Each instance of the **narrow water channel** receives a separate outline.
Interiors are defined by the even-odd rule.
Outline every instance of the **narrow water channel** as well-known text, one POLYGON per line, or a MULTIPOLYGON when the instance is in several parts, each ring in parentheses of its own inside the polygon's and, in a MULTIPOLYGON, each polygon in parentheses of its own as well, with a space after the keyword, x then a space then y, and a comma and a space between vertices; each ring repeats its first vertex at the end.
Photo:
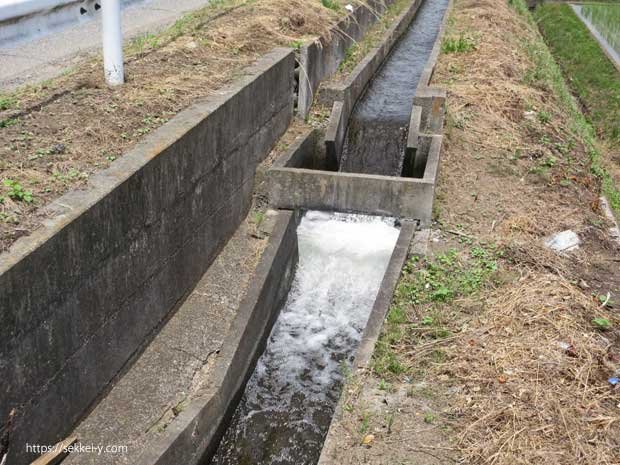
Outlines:
POLYGON ((265 352, 260 358, 227 430, 212 461, 211 465, 309 465, 317 462, 340 392, 344 366, 350 362, 365 326, 399 234, 399 229, 394 226, 394 220, 368 216, 333 213, 307 212, 298 226, 299 263, 287 301, 272 331, 265 352))
POLYGON ((416 87, 436 40, 449 0, 425 0, 408 29, 373 79, 356 105, 350 119, 342 157, 340 161, 340 171, 347 172, 400 176, 402 168, 407 129, 412 108, 416 87))

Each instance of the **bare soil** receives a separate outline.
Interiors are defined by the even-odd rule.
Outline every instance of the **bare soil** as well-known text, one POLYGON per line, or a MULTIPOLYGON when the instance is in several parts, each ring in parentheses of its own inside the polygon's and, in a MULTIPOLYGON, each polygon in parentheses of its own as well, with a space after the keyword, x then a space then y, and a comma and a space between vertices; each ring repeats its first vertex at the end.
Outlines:
POLYGON ((536 71, 526 49, 529 42, 542 40, 536 28, 504 0, 455 0, 446 35, 467 38, 475 44, 474 49, 441 55, 433 81, 448 89, 448 115, 429 258, 410 262, 403 273, 391 315, 402 315, 396 324, 388 317, 382 341, 394 358, 392 371, 378 368, 385 351, 375 354, 372 370, 350 381, 343 415, 334 428, 336 463, 351 464, 620 464, 620 390, 608 380, 620 374, 620 244, 609 235, 609 223, 599 210, 600 181, 590 173, 590 161, 582 141, 572 132, 568 114, 546 83, 526 78, 536 71), (450 260, 466 269, 481 250, 497 250, 488 275, 473 291, 419 301, 416 293, 435 289, 429 269, 443 266, 446 251, 453 251, 450 260), (561 255, 544 247, 545 237, 569 229, 577 232, 582 242, 579 249, 561 255), (610 327, 604 331, 592 322, 596 317, 607 321, 610 327), (415 288, 418 277, 429 276, 426 287, 415 288))

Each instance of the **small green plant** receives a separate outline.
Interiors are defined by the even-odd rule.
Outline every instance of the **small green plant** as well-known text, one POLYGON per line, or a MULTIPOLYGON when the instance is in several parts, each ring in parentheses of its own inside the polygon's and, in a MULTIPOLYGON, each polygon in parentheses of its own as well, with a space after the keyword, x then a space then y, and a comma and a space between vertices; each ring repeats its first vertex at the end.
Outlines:
POLYGON ((253 214, 253 220, 255 224, 255 225, 258 229, 263 222, 265 218, 265 213, 261 211, 255 211, 253 214))
POLYGON ((334 11, 339 11, 341 7, 338 1, 339 0, 321 0, 322 5, 325 7, 334 11))
POLYGON ((463 53, 468 52, 475 49, 475 43, 473 39, 465 36, 461 35, 458 37, 446 37, 442 43, 442 49, 443 53, 463 53))
POLYGON ((543 160, 541 164, 545 167, 550 168, 554 167, 557 163, 558 159, 556 157, 552 156, 548 156, 543 160))
POLYGON ((301 40, 294 40, 290 42, 290 47, 294 49, 295 50, 299 51, 303 45, 303 41, 301 40))
POLYGON ((27 203, 33 203, 34 199, 32 192, 23 188, 19 182, 9 179, 5 179, 3 184, 10 189, 7 194, 10 199, 17 201, 21 201, 27 203))
POLYGON ((4 95, 0 95, 0 111, 2 111, 7 110, 12 108, 16 105, 17 101, 14 96, 4 95))
POLYGON ((547 111, 542 110, 538 112, 537 116, 540 123, 545 124, 549 123, 551 119, 551 114, 547 111))
POLYGON ((593 325, 599 330, 604 331, 608 330, 612 327, 611 323, 608 319, 599 317, 598 318, 594 318, 592 321, 593 325))
POLYGON ((18 119, 16 118, 8 118, 4 120, 0 120, 0 128, 5 128, 16 125, 18 121, 18 119))
POLYGON ((432 424, 436 420, 436 416, 432 413, 429 412, 424 415, 424 422, 428 424, 432 424))
POLYGON ((364 412, 363 417, 362 415, 362 420, 359 431, 362 435, 367 433, 369 429, 370 423, 370 415, 368 412, 364 412))
POLYGON ((378 389, 384 391, 389 391, 390 389, 390 384, 383 379, 381 379, 378 386, 378 389))

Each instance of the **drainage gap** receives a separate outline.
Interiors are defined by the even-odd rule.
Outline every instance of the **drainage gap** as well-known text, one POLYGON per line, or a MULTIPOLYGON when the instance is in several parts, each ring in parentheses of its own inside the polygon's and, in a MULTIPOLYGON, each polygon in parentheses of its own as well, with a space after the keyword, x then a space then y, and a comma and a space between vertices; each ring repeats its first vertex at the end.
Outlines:
POLYGON ((260 358, 237 408, 212 460, 211 465, 279 464, 301 465, 317 463, 338 400, 346 366, 351 362, 370 313, 399 234, 393 219, 336 213, 311 212, 306 213, 298 226, 299 264, 287 301, 275 325, 264 353, 260 358))
POLYGON ((345 172, 398 176, 401 176, 408 126, 417 85, 435 43, 449 0, 425 0, 416 15, 404 36, 395 47, 356 104, 350 118, 339 170, 345 172))

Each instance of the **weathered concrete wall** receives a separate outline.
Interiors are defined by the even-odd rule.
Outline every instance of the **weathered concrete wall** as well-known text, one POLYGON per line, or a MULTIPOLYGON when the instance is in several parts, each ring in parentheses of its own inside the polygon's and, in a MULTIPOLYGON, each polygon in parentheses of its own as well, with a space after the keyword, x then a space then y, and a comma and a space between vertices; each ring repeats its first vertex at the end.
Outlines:
POLYGON ((298 221, 298 214, 283 211, 279 213, 280 217, 239 310, 226 338, 210 383, 200 398, 193 401, 168 427, 164 433, 153 438, 137 465, 196 465, 209 458, 215 451, 220 438, 224 432, 256 364, 266 345, 268 337, 287 296, 293 279, 298 257, 296 226, 298 221))
POLYGON ((387 5, 391 4, 394 0, 369 0, 366 4, 357 6, 355 10, 333 28, 329 37, 322 37, 311 43, 303 46, 300 51, 299 95, 298 100, 298 116, 303 119, 307 117, 311 106, 321 82, 333 75, 346 55, 346 50, 362 38, 371 25, 375 23, 379 15, 385 11, 387 5))
POLYGON ((430 134, 441 134, 443 129, 443 124, 445 109, 446 93, 445 89, 431 85, 432 79, 439 55, 441 52, 441 45, 445 31, 447 22, 453 5, 453 0, 449 3, 435 41, 433 48, 422 73, 416 90, 416 94, 414 98, 414 105, 418 106, 422 108, 420 127, 420 132, 430 134))
POLYGON ((315 170, 290 167, 275 166, 270 169, 268 177, 271 204, 281 208, 293 208, 342 211, 394 216, 420 220, 421 224, 428 224, 431 220, 436 178, 438 173, 442 136, 421 136, 420 149, 429 152, 422 179, 406 178, 315 170))
POLYGON ((294 55, 291 49, 277 49, 246 70, 236 83, 214 96, 184 111, 101 174, 93 177, 90 191, 71 192, 54 203, 54 216, 32 235, 17 242, 11 252, 0 256, 0 380, 0 421, 15 407, 18 411, 8 464, 17 465, 31 461, 24 453, 24 443, 53 444, 68 432, 152 333, 195 284, 245 216, 250 206, 255 170, 293 118, 294 55))

